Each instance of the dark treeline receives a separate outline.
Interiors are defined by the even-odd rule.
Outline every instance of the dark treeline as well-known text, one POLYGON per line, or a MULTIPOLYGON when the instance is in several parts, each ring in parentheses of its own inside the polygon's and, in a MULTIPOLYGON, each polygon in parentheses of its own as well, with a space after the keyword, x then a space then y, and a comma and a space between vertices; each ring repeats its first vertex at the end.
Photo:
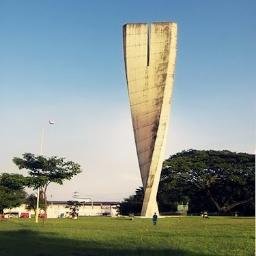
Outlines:
MULTIPOLYGON (((176 212, 178 204, 188 204, 188 214, 200 214, 203 210, 213 214, 226 215, 237 213, 244 216, 255 215, 255 160, 254 155, 245 153, 237 153, 224 150, 222 151, 206 150, 188 150, 171 156, 164 161, 160 181, 157 198, 160 213, 172 213, 176 212)), ((136 190, 135 194, 124 200, 120 205, 120 213, 125 215, 130 213, 139 214, 141 210, 144 192, 142 186, 136 190)))

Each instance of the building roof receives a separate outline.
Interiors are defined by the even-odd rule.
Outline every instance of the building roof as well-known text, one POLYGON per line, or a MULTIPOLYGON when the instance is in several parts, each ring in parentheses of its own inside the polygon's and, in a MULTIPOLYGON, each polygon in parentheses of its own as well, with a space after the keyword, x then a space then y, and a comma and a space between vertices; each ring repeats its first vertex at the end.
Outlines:
MULTIPOLYGON (((85 201, 69 200, 67 201, 48 201, 48 204, 52 204, 57 205, 59 204, 64 205, 62 204, 67 205, 68 203, 69 202, 79 202, 81 204, 87 205, 91 205, 92 203, 92 202, 85 201)), ((93 201, 93 206, 94 205, 116 205, 120 204, 120 202, 114 201, 93 201)))

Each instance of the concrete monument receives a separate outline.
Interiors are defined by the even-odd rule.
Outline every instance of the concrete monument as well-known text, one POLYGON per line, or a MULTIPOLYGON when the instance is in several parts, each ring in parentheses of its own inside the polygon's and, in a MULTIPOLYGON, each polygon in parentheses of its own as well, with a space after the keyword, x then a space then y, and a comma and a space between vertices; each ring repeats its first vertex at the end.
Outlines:
POLYGON ((172 94, 176 54, 177 31, 177 27, 176 23, 162 22, 150 24, 124 24, 123 31, 124 54, 126 75, 134 134, 139 164, 142 181, 145 193, 141 215, 147 217, 152 217, 155 212, 158 213, 158 207, 156 199, 164 155, 164 153, 170 108, 170 102, 172 94))

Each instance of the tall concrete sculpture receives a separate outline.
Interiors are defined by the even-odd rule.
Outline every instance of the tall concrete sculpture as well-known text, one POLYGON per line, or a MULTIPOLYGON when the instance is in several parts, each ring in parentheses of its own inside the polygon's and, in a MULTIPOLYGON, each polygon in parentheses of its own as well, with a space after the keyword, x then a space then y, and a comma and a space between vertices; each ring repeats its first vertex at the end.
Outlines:
POLYGON ((154 23, 150 25, 144 24, 124 24, 123 31, 124 54, 126 74, 134 134, 139 164, 142 181, 145 193, 141 215, 147 217, 151 217, 156 211, 158 214, 158 207, 156 199, 164 154, 170 107, 170 101, 172 94, 176 54, 177 31, 177 27, 176 23, 163 22, 159 23, 154 23))

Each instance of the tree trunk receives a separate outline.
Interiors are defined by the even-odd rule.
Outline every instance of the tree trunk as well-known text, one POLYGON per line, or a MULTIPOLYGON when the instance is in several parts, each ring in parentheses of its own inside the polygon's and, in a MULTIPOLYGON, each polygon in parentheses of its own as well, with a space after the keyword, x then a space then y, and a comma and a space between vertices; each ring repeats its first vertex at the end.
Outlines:
POLYGON ((227 213, 228 212, 235 207, 239 205, 245 204, 252 200, 253 200, 253 198, 249 198, 251 199, 244 200, 237 202, 234 203, 226 206, 221 207, 221 210, 223 213, 227 213))
POLYGON ((43 193, 44 207, 45 213, 47 210, 47 202, 46 189, 44 189, 43 193))
POLYGON ((47 212, 47 195, 46 194, 49 183, 48 183, 44 186, 43 190, 43 194, 44 204, 44 208, 46 214, 47 212))
POLYGON ((219 213, 221 210, 221 208, 217 201, 214 199, 209 189, 207 190, 207 194, 216 207, 219 213))
POLYGON ((247 203, 252 200, 254 199, 252 198, 245 200, 239 201, 228 205, 220 206, 218 202, 214 199, 210 191, 211 190, 207 190, 207 193, 209 197, 214 204, 218 210, 218 212, 226 214, 227 213, 232 209, 237 206, 240 205, 247 203))

